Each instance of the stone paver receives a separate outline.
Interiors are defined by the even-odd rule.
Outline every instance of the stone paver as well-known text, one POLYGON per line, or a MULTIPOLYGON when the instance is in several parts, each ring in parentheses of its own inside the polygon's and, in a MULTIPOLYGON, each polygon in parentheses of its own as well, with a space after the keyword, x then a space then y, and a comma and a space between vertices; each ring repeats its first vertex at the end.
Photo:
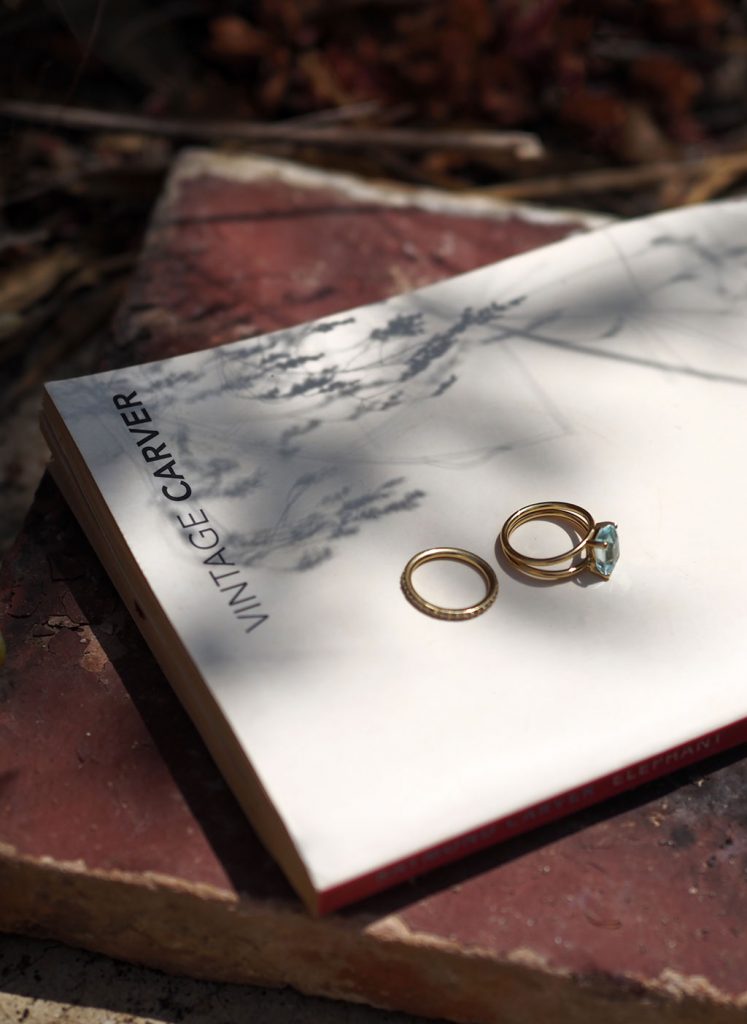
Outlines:
MULTIPOLYGON (((471 858, 321 921, 309 918, 246 822, 50 481, 42 487, 2 575, 3 630, 10 644, 0 686, 0 929, 49 937, 176 973, 220 981, 286 984, 306 992, 453 1020, 498 1024, 652 1024, 656 1021, 726 1024, 747 1016, 747 763, 733 753, 471 858)), ((590 226, 584 218, 369 186, 272 162, 193 153, 178 163, 153 222, 139 272, 120 315, 108 357, 110 365, 157 358, 324 315, 536 246, 590 226)))

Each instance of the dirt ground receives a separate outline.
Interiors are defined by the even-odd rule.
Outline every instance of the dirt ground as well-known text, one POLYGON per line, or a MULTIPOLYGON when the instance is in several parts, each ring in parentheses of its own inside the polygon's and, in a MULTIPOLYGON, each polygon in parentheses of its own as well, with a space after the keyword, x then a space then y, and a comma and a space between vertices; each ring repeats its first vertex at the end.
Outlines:
POLYGON ((264 1024, 428 1024, 421 1018, 305 996, 288 989, 272 989, 212 983, 180 978, 110 960, 102 956, 36 940, 8 936, 0 937, 0 1024, 174 1024, 220 1024, 260 1021, 264 1024))

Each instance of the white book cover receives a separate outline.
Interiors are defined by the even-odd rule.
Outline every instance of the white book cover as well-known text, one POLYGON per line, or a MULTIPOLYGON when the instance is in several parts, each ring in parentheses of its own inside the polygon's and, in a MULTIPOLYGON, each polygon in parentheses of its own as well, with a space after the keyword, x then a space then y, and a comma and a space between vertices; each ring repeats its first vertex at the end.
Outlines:
MULTIPOLYGON (((146 580, 185 662, 209 692, 204 717, 220 716, 277 814, 318 898, 317 910, 342 903, 742 739, 747 708, 747 597, 740 558, 747 491, 747 203, 724 203, 682 210, 598 230, 395 298, 309 324, 193 354, 48 385, 47 429, 54 441, 56 413, 64 423, 125 543, 102 556, 109 569, 125 549, 146 580), (545 500, 570 501, 619 526, 621 557, 609 582, 588 577, 545 585, 507 570, 495 555, 500 526, 518 507, 545 500), (495 566, 501 587, 494 606, 471 621, 447 622, 425 616, 403 598, 399 576, 413 553, 442 544, 471 550, 495 566)), ((441 604, 463 605, 481 594, 480 581, 468 568, 443 563, 418 570, 418 587, 441 604)), ((568 545, 557 525, 517 532, 516 543, 568 545)), ((219 765, 227 764, 222 737, 204 732, 219 765)), ((118 581, 129 607, 139 599, 118 581)), ((67 475, 81 483, 72 458, 67 475)))

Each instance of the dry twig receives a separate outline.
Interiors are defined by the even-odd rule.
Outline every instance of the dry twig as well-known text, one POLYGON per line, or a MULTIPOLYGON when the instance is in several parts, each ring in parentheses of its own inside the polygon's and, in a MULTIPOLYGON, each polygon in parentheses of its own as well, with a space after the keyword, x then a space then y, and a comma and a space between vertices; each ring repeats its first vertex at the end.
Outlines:
POLYGON ((571 195, 608 192, 628 192, 639 188, 657 185, 672 178, 711 180, 711 189, 703 195, 711 198, 721 188, 712 188, 718 179, 725 188, 747 172, 747 149, 737 152, 667 161, 658 161, 626 167, 597 169, 575 173, 517 181, 480 190, 480 194, 515 200, 563 199, 571 195))
POLYGON ((545 153, 540 139, 532 133, 476 130, 439 130, 342 126, 326 124, 272 123, 165 118, 155 118, 142 115, 16 100, 0 102, 0 116, 75 130, 94 131, 121 131, 211 142, 232 139, 252 144, 276 143, 341 148, 359 148, 364 147, 424 151, 436 149, 457 149, 464 152, 501 152, 519 160, 535 160, 545 153))

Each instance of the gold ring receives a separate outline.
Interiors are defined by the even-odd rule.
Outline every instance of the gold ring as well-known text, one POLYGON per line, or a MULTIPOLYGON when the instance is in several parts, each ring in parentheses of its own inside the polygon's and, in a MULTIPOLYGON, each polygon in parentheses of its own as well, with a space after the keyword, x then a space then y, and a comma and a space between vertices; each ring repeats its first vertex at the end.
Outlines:
POLYGON ((498 582, 495 572, 487 562, 477 555, 463 549, 451 547, 437 547, 422 551, 412 557, 405 566, 400 581, 406 599, 419 610, 435 618, 453 621, 470 619, 486 611, 495 601, 498 591, 498 582), (448 608, 433 604, 421 596, 416 590, 412 581, 412 575, 418 567, 435 560, 449 560, 464 563, 476 571, 481 577, 486 587, 486 595, 477 603, 466 607, 456 608, 448 608))
POLYGON ((562 580, 575 576, 586 569, 603 579, 608 580, 619 558, 620 551, 617 524, 605 521, 597 523, 589 512, 579 506, 567 502, 547 501, 532 504, 519 509, 508 518, 502 528, 500 536, 501 548, 506 559, 523 574, 536 578, 550 580, 562 580), (551 557, 537 557, 524 554, 516 550, 510 543, 511 534, 522 525, 538 519, 558 519, 571 524, 579 535, 579 542, 569 550, 551 557), (581 559, 562 569, 547 568, 558 563, 575 560, 579 555, 581 559))

